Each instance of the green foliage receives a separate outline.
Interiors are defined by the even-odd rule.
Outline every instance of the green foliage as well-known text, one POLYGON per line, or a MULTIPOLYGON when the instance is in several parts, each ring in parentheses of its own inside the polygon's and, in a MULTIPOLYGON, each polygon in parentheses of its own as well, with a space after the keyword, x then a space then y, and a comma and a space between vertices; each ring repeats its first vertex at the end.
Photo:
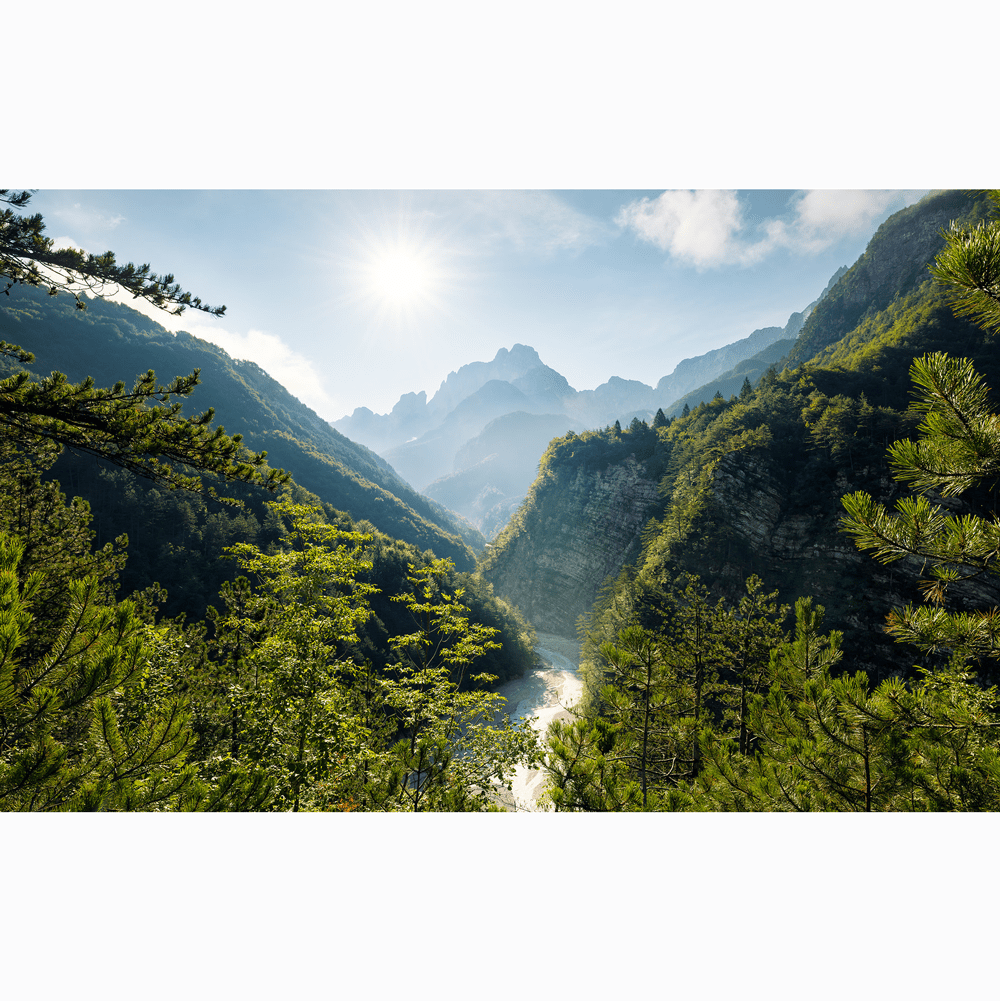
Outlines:
POLYGON ((943 810, 994 810, 1000 801, 1000 703, 996 689, 983 690, 957 662, 908 683, 892 676, 873 688, 865 671, 837 675, 843 658, 841 633, 823 631, 823 609, 807 598, 797 600, 794 635, 785 637, 780 626, 787 610, 776 606, 773 594, 763 596, 760 580, 751 578, 739 607, 711 606, 693 581, 671 595, 675 609, 656 630, 632 622, 619 629, 615 643, 603 642, 604 686, 589 715, 550 726, 545 763, 551 786, 549 797, 557 809, 581 811, 655 810, 818 811, 943 810))
POLYGON ((71 248, 55 250, 51 238, 44 236, 45 225, 40 214, 23 216, 13 210, 25 207, 30 200, 31 192, 0 189, 0 201, 12 207, 0 210, 0 275, 8 277, 7 294, 16 282, 36 287, 46 285, 51 296, 65 290, 75 297, 76 309, 85 310, 86 305, 80 297, 81 291, 98 296, 113 292, 119 287, 175 315, 181 315, 188 306, 218 316, 224 315, 226 306, 209 307, 174 283, 174 275, 159 276, 151 271, 149 264, 119 266, 112 251, 97 256, 71 248))
MULTIPOLYGON (((972 226, 963 226, 954 222, 943 234, 947 247, 935 260, 930 272, 938 281, 951 289, 949 301, 956 315, 969 317, 984 328, 995 332, 1000 330, 1000 219, 995 218, 972 226)), ((987 192, 995 214, 1000 208, 1000 191, 994 190, 987 192)))
POLYGON ((7 810, 128 810, 176 807, 187 789, 195 784, 194 771, 185 762, 193 738, 183 700, 169 699, 147 703, 142 712, 121 713, 121 703, 128 703, 129 690, 142 685, 151 652, 134 602, 110 607, 101 603, 98 580, 92 577, 69 581, 67 611, 52 641, 39 643, 33 635, 33 610, 45 578, 40 571, 29 573, 22 583, 17 577, 25 546, 6 533, 0 534, 0 808, 7 810))
MULTIPOLYGON (((386 672, 354 661, 347 654, 358 641, 357 631, 371 615, 369 600, 378 590, 360 578, 374 566, 365 554, 371 537, 324 524, 319 511, 285 501, 274 508, 291 526, 272 554, 244 543, 230 548, 241 570, 251 574, 225 590, 226 613, 212 615, 220 688, 216 695, 215 756, 265 778, 272 790, 271 809, 459 810, 491 808, 493 782, 509 782, 516 761, 534 754, 534 734, 527 726, 495 721, 501 696, 461 687, 468 668, 498 644, 493 638, 499 630, 471 621, 461 587, 450 593, 443 586, 454 569, 445 559, 409 567, 408 588, 392 597, 411 617, 411 631, 390 638, 393 661, 386 672)), ((496 679, 479 671, 467 679, 479 687, 496 679)))
POLYGON ((586 674, 590 691, 580 719, 550 726, 545 764, 551 784, 551 801, 560 810, 672 809, 685 800, 687 790, 702 780, 705 742, 708 734, 734 734, 743 755, 757 735, 748 719, 748 701, 768 683, 771 651, 783 641, 780 623, 788 609, 775 606, 774 594, 763 595, 759 578, 747 580, 747 593, 736 608, 727 608, 721 600, 711 604, 707 591, 696 579, 686 575, 658 594, 655 606, 636 593, 630 608, 618 608, 619 625, 612 638, 592 641, 588 656, 598 661, 599 670, 586 674))
POLYGON ((995 638, 995 611, 948 612, 943 608, 950 585, 997 574, 997 557, 1000 552, 1000 527, 995 514, 952 514, 925 495, 932 490, 943 497, 957 497, 987 479, 994 484, 1000 471, 997 459, 1000 440, 997 417, 988 407, 988 389, 968 359, 953 360, 941 353, 914 360, 912 372, 919 396, 913 408, 923 416, 917 440, 898 441, 889 451, 896 480, 914 485, 921 494, 899 499, 892 514, 863 490, 844 497, 844 527, 860 549, 869 549, 880 562, 889 563, 906 558, 921 560, 923 578, 921 590, 933 606, 909 607, 892 613, 888 628, 896 637, 928 650, 945 649, 960 652, 966 658, 1000 658, 995 638))

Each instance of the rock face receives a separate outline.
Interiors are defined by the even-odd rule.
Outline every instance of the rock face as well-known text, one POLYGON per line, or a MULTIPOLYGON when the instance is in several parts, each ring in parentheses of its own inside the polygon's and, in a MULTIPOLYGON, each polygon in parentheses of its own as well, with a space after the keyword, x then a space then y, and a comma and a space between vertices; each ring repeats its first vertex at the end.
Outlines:
POLYGON ((547 473, 536 482, 505 543, 501 560, 484 563, 483 572, 498 594, 514 602, 539 630, 575 640, 577 617, 589 611, 606 579, 618 573, 626 561, 637 553, 641 527, 659 499, 657 483, 646 476, 643 464, 630 457, 625 462, 594 471, 584 467, 547 473))
MULTIPOLYGON (((886 468, 858 468, 853 476, 844 468, 822 488, 815 479, 807 496, 793 494, 767 461, 742 452, 722 458, 713 471, 711 509, 717 524, 716 537, 728 542, 700 552, 698 564, 689 559, 687 569, 700 574, 716 592, 736 602, 743 592, 743 583, 750 573, 758 574, 790 604, 798 595, 811 595, 816 603, 825 606, 827 627, 842 629, 853 670, 864 669, 875 679, 892 670, 907 671, 921 659, 919 651, 897 645, 884 631, 885 616, 894 608, 921 601, 917 585, 921 568, 920 561, 911 559, 883 565, 855 547, 851 537, 840 530, 841 497, 862 488, 890 508, 905 493, 886 468)), ((959 607, 988 607, 1000 604, 1000 581, 986 579, 952 586, 950 594, 959 607)), ((959 514, 971 510, 961 499, 942 502, 959 514)))

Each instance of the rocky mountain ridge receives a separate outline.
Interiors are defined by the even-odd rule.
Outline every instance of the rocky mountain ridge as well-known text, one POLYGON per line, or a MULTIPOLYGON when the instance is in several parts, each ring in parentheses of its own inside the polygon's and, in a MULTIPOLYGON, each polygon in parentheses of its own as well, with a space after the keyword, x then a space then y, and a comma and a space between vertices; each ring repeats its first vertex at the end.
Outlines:
POLYGON ((411 485, 467 520, 489 538, 494 536, 526 494, 545 446, 544 433, 556 435, 638 419, 650 422, 658 408, 669 409, 673 400, 744 360, 756 357, 774 343, 788 341, 798 333, 811 311, 847 268, 838 271, 818 299, 790 317, 785 327, 760 328, 741 340, 679 363, 671 374, 660 379, 656 386, 615 376, 593 390, 575 390, 561 374, 544 363, 532 347, 521 344, 499 350, 492 361, 471 363, 448 375, 430 401, 425 392, 404 394, 389 414, 378 415, 363 406, 332 425, 343 434, 377 451, 411 485), (480 447, 466 448, 489 428, 494 450, 485 454, 480 447))

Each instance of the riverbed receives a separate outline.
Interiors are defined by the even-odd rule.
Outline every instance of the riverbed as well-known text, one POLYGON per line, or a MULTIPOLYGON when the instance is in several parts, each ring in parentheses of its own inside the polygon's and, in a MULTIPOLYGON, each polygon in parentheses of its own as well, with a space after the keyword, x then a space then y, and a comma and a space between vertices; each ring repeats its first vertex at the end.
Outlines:
MULTIPOLYGON (((572 715, 568 711, 582 696, 583 684, 578 672, 579 645, 562 637, 538 633, 538 645, 534 649, 544 663, 521 677, 506 683, 497 690, 506 700, 508 713, 512 721, 535 716, 534 727, 543 737, 550 722, 555 719, 569 719, 572 715)), ((520 766, 515 773, 510 791, 502 790, 499 795, 500 803, 510 812, 535 812, 546 809, 539 801, 545 790, 545 772, 520 766)))

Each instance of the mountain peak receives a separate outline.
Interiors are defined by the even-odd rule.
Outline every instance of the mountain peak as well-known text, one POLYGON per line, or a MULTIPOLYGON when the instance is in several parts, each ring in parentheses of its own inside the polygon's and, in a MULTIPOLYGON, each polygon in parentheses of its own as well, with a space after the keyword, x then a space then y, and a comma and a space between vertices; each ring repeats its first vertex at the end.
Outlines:
POLYGON ((502 357, 507 359, 508 363, 515 364, 520 366, 527 365, 531 367, 538 366, 542 364, 541 360, 536 350, 529 346, 518 343, 513 345, 509 352, 504 348, 500 348, 494 361, 499 361, 502 357))

